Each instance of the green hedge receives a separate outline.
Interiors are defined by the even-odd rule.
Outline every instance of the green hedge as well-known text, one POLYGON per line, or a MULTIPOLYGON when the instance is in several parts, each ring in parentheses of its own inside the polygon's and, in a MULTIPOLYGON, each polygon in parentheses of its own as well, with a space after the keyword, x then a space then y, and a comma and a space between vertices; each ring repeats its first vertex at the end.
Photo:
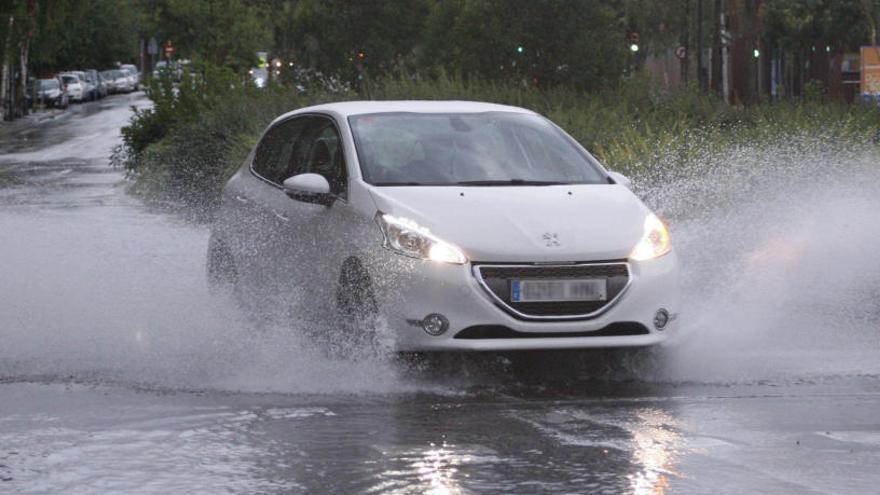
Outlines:
POLYGON ((731 107, 714 97, 687 87, 669 92, 657 92, 649 80, 635 78, 614 90, 591 94, 564 88, 545 90, 441 76, 433 79, 395 78, 372 81, 364 85, 364 94, 353 93, 301 92, 278 87, 260 90, 246 87, 237 89, 224 78, 221 92, 182 83, 179 92, 154 90, 155 109, 137 114, 124 132, 125 145, 115 160, 127 168, 135 179, 135 190, 149 198, 207 207, 214 205, 221 187, 244 159, 266 125, 283 112, 322 102, 358 99, 457 99, 503 103, 532 109, 558 123, 610 168, 635 176, 653 172, 658 167, 687 167, 708 152, 719 152, 739 146, 757 146, 793 136, 875 145, 880 141, 880 112, 873 108, 820 101, 798 101, 731 107))

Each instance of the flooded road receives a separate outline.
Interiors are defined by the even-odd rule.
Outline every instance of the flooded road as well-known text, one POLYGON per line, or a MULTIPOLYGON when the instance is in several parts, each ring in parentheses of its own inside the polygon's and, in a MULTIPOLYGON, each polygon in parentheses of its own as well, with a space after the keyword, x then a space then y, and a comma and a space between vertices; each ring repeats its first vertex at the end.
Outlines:
MULTIPOLYGON (((816 156, 813 167, 850 170, 841 181, 803 181, 780 168, 776 182, 745 180, 747 187, 719 188, 743 176, 709 171, 702 182, 674 186, 688 195, 653 195, 649 201, 672 218, 673 234, 686 268, 687 324, 679 340, 654 353, 536 353, 524 355, 453 356, 424 363, 400 363, 391 356, 350 360, 335 359, 299 337, 295 323, 266 327, 208 291, 204 278, 207 227, 127 195, 124 174, 109 167, 107 159, 134 105, 148 105, 144 97, 130 94, 74 107, 69 114, 37 123, 0 127, 0 424, 0 493, 877 493, 880 480, 880 265, 873 256, 880 233, 878 193, 870 155, 816 156)), ((737 156, 737 165, 766 160, 759 152, 737 156)))

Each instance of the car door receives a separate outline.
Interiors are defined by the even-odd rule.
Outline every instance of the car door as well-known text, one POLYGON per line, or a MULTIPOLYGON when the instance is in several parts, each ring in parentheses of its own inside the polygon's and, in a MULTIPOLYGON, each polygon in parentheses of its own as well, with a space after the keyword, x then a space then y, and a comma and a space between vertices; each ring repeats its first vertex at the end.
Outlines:
POLYGON ((325 117, 310 115, 294 116, 276 125, 266 133, 266 154, 253 164, 254 175, 257 179, 252 191, 255 224, 258 231, 254 233, 255 246, 252 270, 252 284, 264 306, 287 311, 294 309, 299 313, 313 305, 311 288, 319 271, 322 254, 315 244, 319 233, 314 230, 314 219, 327 210, 327 206, 294 200, 287 196, 282 185, 285 179, 295 175, 312 171, 315 164, 327 158, 326 143, 320 141, 319 136, 327 121, 325 117))
POLYGON ((289 201, 283 193, 281 184, 287 173, 290 152, 304 123, 297 119, 290 119, 275 124, 266 131, 245 165, 229 182, 224 190, 223 205, 224 235, 234 258, 239 281, 252 301, 260 301, 277 293, 270 285, 276 268, 272 262, 278 243, 283 241, 279 237, 275 205, 282 199, 289 201))
POLYGON ((299 308, 299 313, 306 312, 322 318, 335 309, 336 286, 343 258, 350 253, 348 235, 350 231, 349 227, 356 215, 347 201, 349 183, 345 156, 339 130, 335 121, 330 116, 312 115, 308 120, 290 157, 289 176, 305 173, 314 173, 324 176, 336 201, 328 206, 290 199, 284 195, 273 206, 274 219, 284 239, 296 239, 296 242, 285 242, 278 245, 276 265, 284 268, 282 273, 286 280, 279 280, 280 284, 287 283, 289 300, 306 303, 299 308))

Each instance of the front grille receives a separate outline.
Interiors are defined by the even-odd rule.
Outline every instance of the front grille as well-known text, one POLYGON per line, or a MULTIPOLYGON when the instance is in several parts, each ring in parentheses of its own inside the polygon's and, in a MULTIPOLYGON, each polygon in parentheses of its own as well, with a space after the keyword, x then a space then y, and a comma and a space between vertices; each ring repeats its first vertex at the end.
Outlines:
POLYGON ((502 325, 478 325, 465 328, 454 336, 455 339, 476 340, 503 339, 554 338, 596 337, 615 336, 626 336, 647 335, 651 332, 642 324, 635 322, 617 322, 593 331, 559 332, 521 332, 502 325))
POLYGON ((475 270, 483 285, 503 308, 516 317, 528 319, 561 319, 586 318, 596 315, 615 301, 627 287, 630 279, 628 267, 625 262, 561 265, 476 265, 475 270), (510 297, 511 280, 546 279, 577 279, 579 278, 605 278, 607 285, 607 301, 527 302, 511 302, 510 297))

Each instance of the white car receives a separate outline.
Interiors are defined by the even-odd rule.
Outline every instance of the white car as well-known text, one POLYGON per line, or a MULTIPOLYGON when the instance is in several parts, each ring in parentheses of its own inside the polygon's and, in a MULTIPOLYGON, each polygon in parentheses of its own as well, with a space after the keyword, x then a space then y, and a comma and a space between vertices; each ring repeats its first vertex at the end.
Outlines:
POLYGON ((116 93, 129 93, 135 90, 134 83, 132 76, 126 71, 116 69, 111 71, 111 75, 114 89, 116 93))
POLYGON ((97 98, 97 87, 90 82, 85 72, 86 71, 67 71, 66 74, 70 74, 74 75, 78 77, 83 87, 83 100, 87 100, 91 101, 97 98))
POLYGON ((133 90, 135 91, 139 89, 140 85, 140 74, 136 66, 132 64, 121 64, 119 67, 120 69, 129 73, 131 77, 133 90))
POLYGON ((501 350, 649 346, 666 340, 675 327, 679 308, 679 268, 665 225, 630 191, 627 178, 606 170, 570 136, 548 120, 526 109, 491 104, 449 101, 369 101, 326 104, 294 111, 276 119, 223 190, 220 210, 212 228, 207 263, 209 281, 231 287, 258 310, 286 312, 300 329, 337 315, 331 331, 390 334, 397 350, 501 350))
POLYGON ((80 102, 84 101, 88 96, 86 84, 78 75, 71 73, 63 73, 59 75, 61 78, 65 88, 71 101, 80 102))

